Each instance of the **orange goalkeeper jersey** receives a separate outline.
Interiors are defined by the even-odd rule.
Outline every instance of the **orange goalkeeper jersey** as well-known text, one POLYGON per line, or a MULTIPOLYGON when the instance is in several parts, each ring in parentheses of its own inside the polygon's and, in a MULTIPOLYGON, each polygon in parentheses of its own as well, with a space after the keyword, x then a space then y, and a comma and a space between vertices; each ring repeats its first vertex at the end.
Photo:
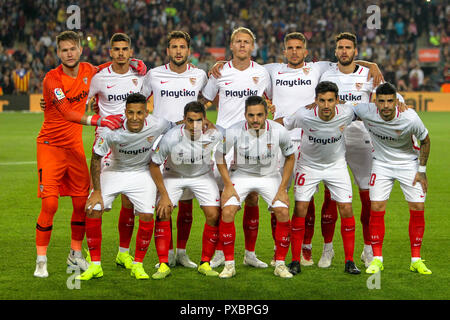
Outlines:
POLYGON ((61 65, 47 73, 43 82, 43 95, 46 106, 44 113, 44 121, 37 138, 37 142, 60 147, 69 147, 78 144, 82 144, 82 124, 69 121, 75 114, 80 115, 84 115, 91 79, 97 71, 97 68, 90 64, 85 62, 80 62, 77 78, 73 78, 64 73, 61 65))

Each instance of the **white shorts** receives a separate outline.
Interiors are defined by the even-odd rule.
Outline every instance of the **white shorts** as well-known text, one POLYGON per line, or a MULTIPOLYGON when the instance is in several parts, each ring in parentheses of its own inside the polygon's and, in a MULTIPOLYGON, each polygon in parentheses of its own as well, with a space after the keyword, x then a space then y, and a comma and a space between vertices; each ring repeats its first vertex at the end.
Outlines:
POLYGON ((294 189, 295 201, 309 202, 314 193, 316 192, 318 184, 322 181, 326 187, 330 190, 331 198, 337 202, 344 203, 352 203, 352 186, 350 177, 348 172, 347 167, 344 163, 338 163, 326 169, 318 169, 303 165, 298 166, 295 173, 294 189))
POLYGON ((281 181, 281 175, 278 173, 268 176, 252 176, 237 172, 233 172, 230 177, 236 191, 240 199, 240 203, 233 195, 224 205, 224 207, 232 205, 241 206, 241 204, 246 198, 250 192, 256 192, 261 195, 265 202, 268 204, 269 208, 283 207, 288 208, 286 204, 280 201, 276 201, 272 206, 272 202, 278 191, 281 181))
POLYGON ((369 134, 361 121, 355 121, 349 126, 348 126, 344 132, 346 151, 346 160, 356 183, 360 189, 369 189, 369 182, 371 174, 372 160, 372 152, 373 148, 369 134))
POLYGON ((414 186, 412 185, 418 168, 418 164, 414 163, 406 165, 391 165, 375 160, 373 162, 369 191, 371 201, 384 201, 388 200, 394 184, 394 180, 398 180, 404 195, 407 202, 425 202, 426 194, 422 191, 422 187, 419 182, 414 186))
MULTIPOLYGON (((125 172, 113 171, 104 170, 100 176, 103 202, 105 210, 110 210, 112 207, 112 203, 119 194, 123 194, 127 196, 133 204, 135 213, 154 213, 157 190, 149 171, 129 171, 125 172)), ((94 208, 94 210, 99 210, 102 208, 97 204, 94 208)))
POLYGON ((184 177, 174 174, 164 174, 164 183, 171 201, 174 206, 177 206, 178 202, 182 197, 185 191, 189 191, 198 201, 201 206, 220 206, 220 199, 219 190, 212 172, 196 177, 184 177))

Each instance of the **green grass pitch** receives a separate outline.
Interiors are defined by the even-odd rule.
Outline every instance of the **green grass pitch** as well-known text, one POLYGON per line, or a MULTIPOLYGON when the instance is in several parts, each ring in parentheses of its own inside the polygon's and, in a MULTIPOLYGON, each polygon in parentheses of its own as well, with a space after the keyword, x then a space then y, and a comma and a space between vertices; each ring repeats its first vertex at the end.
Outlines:
MULTIPOLYGON (((316 266, 302 268, 302 273, 291 279, 281 279, 273 275, 273 268, 256 269, 242 265, 244 246, 242 227, 242 209, 236 217, 236 250, 237 275, 231 279, 225 280, 205 278, 194 270, 178 267, 174 268, 171 276, 163 281, 139 281, 132 278, 128 272, 116 266, 114 262, 118 244, 117 223, 121 200, 116 200, 112 211, 103 215, 102 263, 104 271, 104 278, 81 283, 80 289, 70 289, 73 274, 66 273, 66 260, 70 243, 70 227, 71 205, 70 198, 61 198, 55 220, 48 255, 49 279, 33 278, 35 264, 35 227, 40 208, 40 201, 37 197, 36 138, 43 119, 43 114, 17 113, 0 113, 0 299, 38 300, 43 299, 140 299, 157 300, 186 299, 190 300, 241 299, 259 300, 354 299, 449 299, 450 223, 449 164, 450 156, 448 123, 450 123, 450 113, 419 113, 429 130, 431 141, 431 152, 428 167, 429 190, 426 203, 426 224, 422 250, 422 256, 433 273, 430 277, 409 272, 410 254, 408 231, 409 214, 405 200, 397 182, 389 200, 386 217, 386 233, 384 246, 385 269, 381 274, 380 289, 367 289, 368 275, 351 276, 344 273, 342 240, 340 234, 340 222, 337 223, 334 241, 335 257, 331 268, 324 270, 316 266)), ((263 261, 269 262, 274 254, 270 228, 270 215, 261 199, 260 210, 260 225, 256 251, 263 261)), ((198 262, 201 251, 201 236, 205 220, 197 202, 194 202, 194 220, 187 249, 191 258, 198 262)), ((313 259, 317 264, 322 250, 322 238, 320 228, 320 210, 323 200, 323 186, 315 197, 316 211, 316 224, 313 242, 313 259)), ((357 223, 356 228, 355 261, 363 272, 365 268, 359 259, 362 249, 362 230, 359 222, 360 206, 358 190, 354 185, 354 210, 357 223)), ((153 239, 143 264, 149 274, 153 273, 157 259, 153 239)), ((85 126, 84 137, 86 156, 90 159, 93 137, 93 128, 85 126)), ((137 224, 130 247, 133 254, 137 224)), ((214 112, 208 112, 212 121, 216 116, 214 112)), ((290 252, 286 258, 290 262, 290 252)), ((176 220, 176 210, 173 215, 176 220)))

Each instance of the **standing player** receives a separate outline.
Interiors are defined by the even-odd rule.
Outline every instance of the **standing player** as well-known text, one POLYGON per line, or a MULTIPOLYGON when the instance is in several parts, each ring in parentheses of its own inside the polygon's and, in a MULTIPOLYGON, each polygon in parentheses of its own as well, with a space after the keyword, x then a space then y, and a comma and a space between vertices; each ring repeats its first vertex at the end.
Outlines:
MULTIPOLYGON (((356 47, 357 41, 356 36, 350 33, 345 32, 340 34, 336 38, 336 47, 335 54, 338 60, 338 64, 323 74, 320 80, 333 82, 339 87, 339 99, 347 102, 356 103, 366 103, 370 102, 372 92, 374 88, 373 81, 367 81, 369 69, 358 64, 354 59, 358 52, 356 47)), ((372 147, 369 134, 361 121, 354 121, 346 130, 344 133, 346 148, 346 160, 352 172, 355 181, 359 188, 359 192, 361 203, 361 214, 360 219, 363 229, 364 247, 361 257, 367 267, 372 258, 372 251, 370 243, 369 225, 370 211, 369 184, 371 166, 372 162, 371 155, 372 147)), ((336 205, 335 201, 331 199, 330 192, 325 189, 325 198, 323 206, 321 222, 322 232, 324 239, 323 251, 318 266, 323 268, 330 267, 334 255, 333 245, 332 243, 337 217, 336 205)))
POLYGON ((428 274, 432 273, 424 264, 420 253, 425 226, 424 213, 424 205, 428 184, 426 174, 426 166, 430 150, 430 140, 428 131, 414 110, 410 109, 400 113, 396 103, 396 88, 389 83, 384 83, 376 89, 376 103, 359 104, 354 108, 354 112, 364 123, 372 139, 373 147, 373 160, 370 181, 370 198, 371 202, 370 225, 370 234, 374 257, 366 272, 371 273, 376 273, 384 269, 382 251, 385 229, 384 218, 387 202, 395 180, 398 180, 409 207, 410 214, 409 227, 409 233, 411 249, 411 259, 410 270, 422 274, 428 274), (415 147, 414 136, 420 141, 420 148, 415 147))
MULTIPOLYGON (((199 102, 195 101, 187 104, 184 110, 184 123, 177 126, 165 134, 152 157, 152 161, 150 165, 150 171, 160 194, 160 198, 157 210, 167 211, 170 217, 171 211, 182 195, 185 190, 190 190, 198 200, 206 219, 203 232, 201 261, 197 271, 207 276, 218 276, 218 272, 211 269, 209 262, 214 253, 218 238, 218 226, 220 199, 218 187, 211 166, 211 154, 216 145, 222 140, 222 136, 217 129, 210 129, 203 134, 202 130, 206 117, 205 107, 199 102), (160 165, 164 166, 163 175, 160 170, 160 165)), ((166 272, 170 272, 167 266, 166 272)))
MULTIPOLYGON (((205 87, 202 91, 204 98, 208 100, 213 101, 218 93, 219 99, 218 114, 216 124, 226 129, 238 122, 245 120, 245 100, 250 96, 262 96, 269 85, 270 78, 266 70, 261 66, 255 62, 251 61, 251 53, 254 49, 255 37, 252 31, 244 27, 240 27, 233 31, 231 38, 230 49, 233 55, 233 59, 225 64, 220 78, 210 77, 205 87)), ((255 248, 257 238, 259 222, 259 216, 258 197, 257 193, 251 192, 245 200, 243 224, 245 243, 245 249, 244 264, 256 267, 263 268, 268 267, 266 263, 261 261, 256 257, 255 248)), ((224 253, 220 248, 221 244, 219 240, 218 248, 211 264, 213 268, 223 264, 225 260, 224 253)), ((215 173, 220 189, 223 189, 223 183, 216 169, 215 173)))
MULTIPOLYGON (((131 46, 131 40, 128 35, 121 33, 115 33, 110 40, 110 48, 109 52, 112 61, 111 65, 97 73, 92 79, 89 91, 88 101, 94 96, 99 108, 99 114, 103 116, 114 114, 122 114, 125 109, 125 104, 127 97, 131 94, 141 90, 144 75, 139 74, 135 69, 130 67, 130 59, 133 54, 133 50, 131 46)), ((121 195, 122 205, 120 212, 118 225, 119 237, 119 247, 116 259, 117 264, 128 269, 132 267, 133 258, 129 253, 129 247, 133 232, 135 219, 133 207, 131 201, 125 196, 121 195)), ((109 153, 102 158, 102 168, 109 165, 109 153)), ((100 134, 103 128, 97 128, 96 133, 96 139, 100 134)))
POLYGON ((274 274, 283 278, 291 278, 292 274, 288 270, 285 264, 285 258, 289 248, 290 238, 289 198, 287 192, 287 184, 292 173, 295 160, 294 153, 294 148, 287 130, 276 122, 267 119, 268 109, 264 98, 257 96, 251 96, 245 100, 245 121, 240 121, 227 129, 222 147, 217 148, 216 155, 217 166, 224 183, 224 188, 222 194, 222 215, 219 227, 219 236, 222 243, 225 256, 225 267, 218 277, 223 278, 229 278, 235 276, 234 247, 236 235, 234 220, 235 216, 241 205, 242 201, 251 192, 256 192, 261 195, 270 208, 275 214, 277 221, 275 234, 276 244, 275 257, 276 261, 274 274), (229 173, 225 157, 233 148, 234 160, 232 174, 229 173), (286 159, 282 177, 278 170, 278 155, 280 151, 286 159))
POLYGON ((64 31, 57 36, 57 54, 61 61, 61 65, 46 74, 43 84, 43 92, 45 103, 44 121, 37 139, 37 162, 39 182, 38 196, 42 199, 41 209, 36 226, 36 239, 37 257, 34 277, 48 277, 46 252, 50 239, 54 215, 57 210, 59 196, 72 196, 73 211, 71 222, 71 249, 67 260, 68 266, 76 266, 83 270, 87 269, 88 265, 81 252, 85 229, 85 213, 84 208, 90 185, 88 172, 82 139, 82 125, 107 126, 112 129, 118 128, 121 124, 120 115, 103 117, 96 115, 90 116, 84 113, 90 82, 93 76, 97 72, 97 68, 88 63, 80 62, 82 51, 80 37, 74 31, 64 31))
MULTIPOLYGON (((153 95, 154 106, 153 115, 180 124, 183 120, 183 114, 185 105, 190 102, 197 100, 201 91, 205 85, 207 80, 206 74, 203 70, 196 68, 192 68, 188 62, 188 58, 190 55, 190 38, 189 34, 183 31, 172 31, 168 36, 166 53, 169 59, 169 63, 153 69, 149 71, 144 79, 143 86, 141 92, 148 98, 153 95)), ((178 204, 177 229, 177 245, 176 256, 174 253, 172 241, 171 240, 169 255, 169 265, 173 267, 177 263, 190 268, 196 268, 197 266, 189 257, 186 253, 186 246, 189 236, 192 224, 192 193, 187 192, 181 199, 178 204)))
POLYGON ((355 224, 352 207, 352 186, 345 159, 345 147, 343 139, 344 130, 352 122, 354 115, 351 107, 346 105, 337 105, 338 99, 338 87, 332 82, 325 81, 319 83, 316 88, 316 102, 317 106, 313 109, 299 108, 297 112, 282 120, 287 129, 298 128, 303 128, 302 143, 302 148, 296 169, 294 182, 295 204, 291 233, 292 239, 291 243, 292 259, 290 266, 290 272, 296 274, 300 272, 300 254, 304 234, 305 218, 310 200, 318 185, 322 180, 329 189, 333 197, 337 202, 341 218, 341 227, 345 256, 345 272, 352 274, 361 274, 353 261, 355 224))
POLYGON ((171 123, 166 120, 154 117, 148 114, 145 97, 138 92, 127 96, 125 112, 126 120, 121 128, 115 131, 104 130, 99 134, 94 146, 91 161, 91 174, 93 185, 93 190, 86 203, 86 235, 92 262, 87 270, 76 278, 80 280, 89 280, 93 278, 99 278, 103 276, 103 271, 101 266, 102 216, 104 209, 110 210, 113 202, 119 193, 126 195, 132 203, 136 213, 139 217, 139 226, 136 239, 135 259, 132 263, 131 275, 138 279, 149 279, 142 264, 152 236, 153 228, 153 216, 157 190, 149 171, 149 165, 153 144, 157 137, 170 129, 171 123), (109 165, 101 169, 102 158, 109 154, 110 156, 109 165))

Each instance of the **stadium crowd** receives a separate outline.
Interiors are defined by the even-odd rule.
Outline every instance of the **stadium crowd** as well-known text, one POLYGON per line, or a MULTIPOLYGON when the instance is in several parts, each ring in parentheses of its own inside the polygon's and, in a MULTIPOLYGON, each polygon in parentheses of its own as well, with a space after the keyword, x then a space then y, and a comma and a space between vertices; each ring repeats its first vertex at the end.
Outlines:
MULTIPOLYGON (((357 34, 359 45, 359 59, 376 62, 384 74, 385 80, 396 84, 399 90, 430 91, 439 91, 442 84, 450 82, 450 52, 449 48, 450 32, 450 4, 440 1, 402 0, 372 1, 313 1, 267 0, 263 1, 235 0, 129 0, 101 1, 86 0, 81 3, 81 28, 84 37, 83 56, 85 60, 97 65, 108 60, 108 40, 114 32, 124 32, 130 35, 134 44, 135 56, 145 62, 149 69, 165 63, 165 45, 167 32, 176 29, 189 32, 193 38, 191 63, 207 71, 216 60, 208 51, 208 47, 225 47, 227 60, 231 56, 227 45, 232 29, 243 25, 254 31, 257 41, 253 55, 254 60, 260 63, 281 62, 283 58, 282 51, 282 41, 287 32, 302 31, 308 39, 309 59, 334 61, 334 36, 343 30, 357 34), (429 67, 421 65, 417 60, 416 49, 420 46, 441 48, 441 59, 437 66, 429 67), (367 29, 367 19, 372 14, 366 12, 368 6, 379 3, 381 11, 381 29, 367 29)), ((66 28, 68 1, 25 0, 21 1, 5 0, 0 5, 0 94, 42 92, 42 81, 46 73, 59 64, 56 54, 55 36, 66 28), (29 84, 21 89, 14 85, 13 74, 23 77, 29 74, 29 84)))

